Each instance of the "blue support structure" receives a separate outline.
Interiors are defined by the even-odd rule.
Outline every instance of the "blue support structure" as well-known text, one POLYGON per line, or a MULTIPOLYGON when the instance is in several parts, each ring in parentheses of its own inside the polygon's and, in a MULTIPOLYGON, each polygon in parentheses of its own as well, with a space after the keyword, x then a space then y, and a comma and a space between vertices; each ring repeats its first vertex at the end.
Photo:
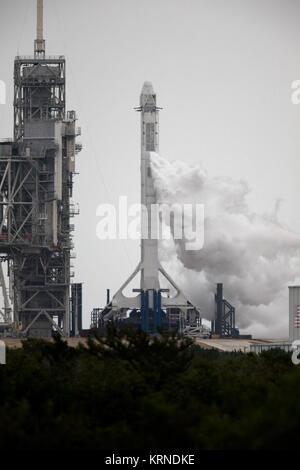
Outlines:
POLYGON ((157 291, 155 290, 153 290, 153 333, 157 333, 157 322, 158 318, 157 313, 157 291))
MULTIPOLYGON (((157 327, 161 327, 162 323, 161 295, 161 291, 151 290, 153 293, 153 326, 152 331, 155 335, 157 332, 157 327)), ((146 332, 150 332, 149 311, 149 291, 141 291, 141 325, 142 329, 146 332)))
POLYGON ((161 291, 158 291, 157 296, 157 326, 160 327, 162 326, 162 317, 161 300, 161 291))
POLYGON ((141 294, 141 324, 142 330, 148 333, 149 331, 149 292, 147 291, 142 291, 141 294))
POLYGON ((155 291, 154 289, 153 294, 153 333, 157 333, 157 327, 161 327, 162 323, 162 319, 161 300, 161 292, 159 291, 155 291))

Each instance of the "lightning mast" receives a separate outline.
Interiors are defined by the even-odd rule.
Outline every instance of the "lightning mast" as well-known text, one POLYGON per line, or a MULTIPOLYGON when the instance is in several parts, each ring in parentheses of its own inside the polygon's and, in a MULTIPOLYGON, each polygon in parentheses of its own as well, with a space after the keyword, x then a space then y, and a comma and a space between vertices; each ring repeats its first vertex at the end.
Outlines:
POLYGON ((37 0, 37 24, 36 39, 34 43, 34 56, 37 57, 45 57, 45 41, 43 38, 43 0, 37 0))

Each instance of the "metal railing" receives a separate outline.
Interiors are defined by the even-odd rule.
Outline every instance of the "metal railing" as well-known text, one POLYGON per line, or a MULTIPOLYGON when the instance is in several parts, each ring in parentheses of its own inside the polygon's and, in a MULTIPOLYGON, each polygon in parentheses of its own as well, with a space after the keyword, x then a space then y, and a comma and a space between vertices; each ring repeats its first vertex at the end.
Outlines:
POLYGON ((15 56, 15 60, 32 60, 36 61, 57 60, 61 60, 65 59, 65 56, 61 55, 57 56, 51 55, 45 56, 41 58, 36 57, 33 55, 25 55, 21 56, 15 56))

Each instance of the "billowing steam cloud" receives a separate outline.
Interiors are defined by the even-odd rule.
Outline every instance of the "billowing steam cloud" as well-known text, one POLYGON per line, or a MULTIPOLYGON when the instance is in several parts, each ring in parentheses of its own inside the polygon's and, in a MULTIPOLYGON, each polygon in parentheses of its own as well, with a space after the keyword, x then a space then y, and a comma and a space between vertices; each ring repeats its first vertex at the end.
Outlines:
POLYGON ((179 161, 169 162, 157 154, 151 153, 152 167, 158 202, 165 203, 201 203, 205 204, 204 248, 198 251, 186 251, 184 242, 180 240, 162 241, 161 260, 176 281, 180 284, 191 301, 200 308, 204 317, 211 320, 214 311, 213 302, 216 282, 224 282, 224 296, 236 307, 238 326, 243 330, 247 329, 257 335, 287 337, 288 313, 288 285, 294 281, 300 272, 300 236, 282 225, 278 220, 275 208, 274 214, 262 215, 254 214, 249 209, 246 199, 249 189, 245 181, 235 181, 229 178, 209 177, 200 165, 188 165, 179 161))

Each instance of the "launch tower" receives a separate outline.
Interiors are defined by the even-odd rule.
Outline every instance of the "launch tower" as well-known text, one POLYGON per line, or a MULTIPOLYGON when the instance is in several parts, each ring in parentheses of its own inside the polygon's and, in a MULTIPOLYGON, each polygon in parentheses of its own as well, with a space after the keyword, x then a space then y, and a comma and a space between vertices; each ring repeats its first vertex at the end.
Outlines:
POLYGON ((0 254, 1 258, 0 281, 5 299, 6 323, 12 323, 12 330, 22 336, 39 337, 50 337, 53 330, 64 336, 70 336, 70 263, 72 244, 72 230, 71 217, 75 215, 76 209, 71 201, 75 163, 75 155, 82 147, 74 141, 81 129, 76 128, 76 115, 73 110, 66 113, 65 78, 65 60, 63 56, 45 56, 45 41, 43 37, 43 0, 37 0, 37 35, 34 44, 34 56, 16 56, 14 64, 14 140, 0 141, 0 254), (9 290, 5 286, 6 274, 9 281, 9 290), (7 264, 7 272, 3 271, 4 262, 7 264))

